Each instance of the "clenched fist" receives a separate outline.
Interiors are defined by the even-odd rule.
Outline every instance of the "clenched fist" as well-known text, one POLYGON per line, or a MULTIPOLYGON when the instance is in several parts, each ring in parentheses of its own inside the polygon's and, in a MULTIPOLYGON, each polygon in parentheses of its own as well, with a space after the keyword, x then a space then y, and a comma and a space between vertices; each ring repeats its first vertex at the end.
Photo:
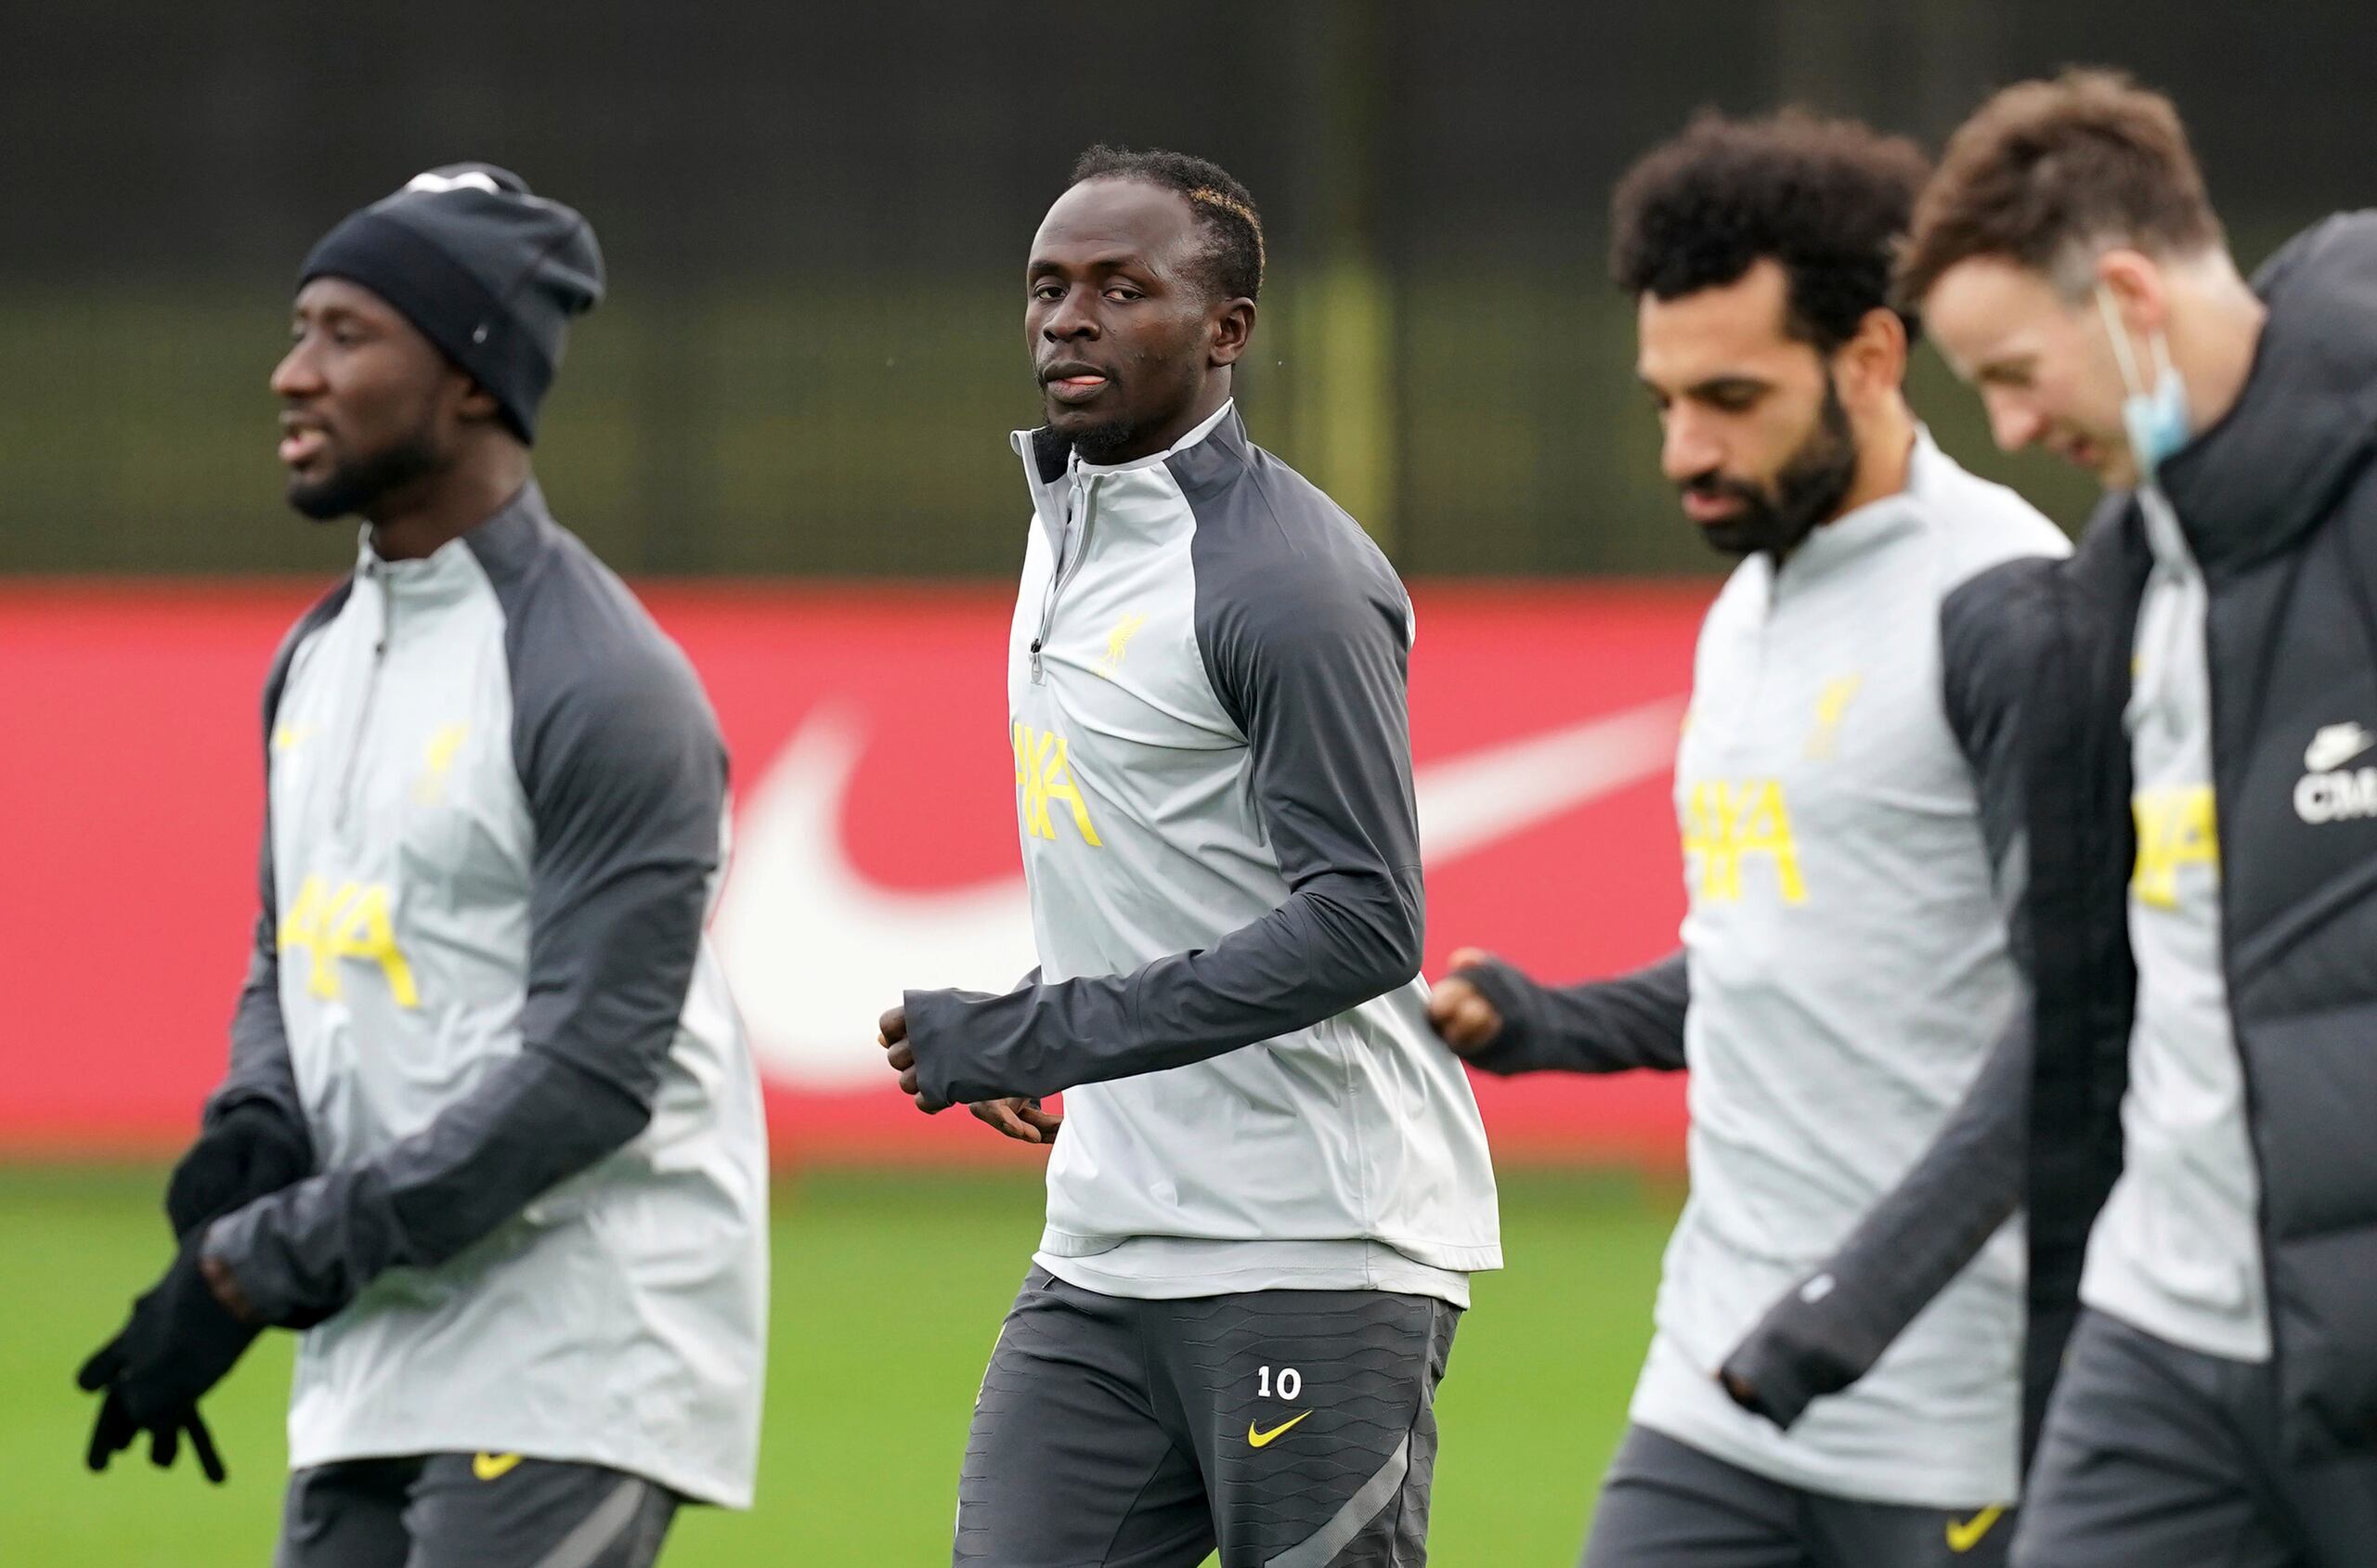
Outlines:
POLYGON ((935 1114, 948 1108, 947 1104, 922 1091, 912 1045, 908 1042, 904 1005, 888 1010, 879 1019, 878 1044, 886 1050, 887 1065, 897 1073, 901 1091, 910 1095, 918 1109, 928 1114, 935 1114))
POLYGON ((1463 978, 1463 971, 1492 962, 1494 955, 1476 948, 1463 948, 1452 953, 1448 972, 1433 987, 1428 1008, 1430 1020, 1437 1034, 1457 1053, 1466 1056, 1491 1045, 1503 1030, 1503 1017, 1474 984, 1463 978))

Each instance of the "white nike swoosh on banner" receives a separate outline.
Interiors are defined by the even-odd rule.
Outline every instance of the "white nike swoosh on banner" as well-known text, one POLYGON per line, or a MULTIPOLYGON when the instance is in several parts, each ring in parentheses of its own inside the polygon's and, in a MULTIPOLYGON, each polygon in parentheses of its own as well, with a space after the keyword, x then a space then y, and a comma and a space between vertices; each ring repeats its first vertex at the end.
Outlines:
MULTIPOLYGON (((967 887, 922 892, 886 889, 853 868, 842 846, 839 823, 848 788, 866 745, 865 725, 848 708, 813 710, 782 749, 737 817, 734 862, 713 927, 714 939, 760 1061, 774 1074, 811 1088, 864 1086, 880 1079, 880 1052, 873 1043, 876 1018, 907 986, 923 984, 1004 992, 1037 963, 1024 881, 1020 874, 967 887)), ((1672 697, 1419 767, 1415 782, 1423 859, 1431 868, 1457 860, 1670 768, 1685 704, 1672 697)))

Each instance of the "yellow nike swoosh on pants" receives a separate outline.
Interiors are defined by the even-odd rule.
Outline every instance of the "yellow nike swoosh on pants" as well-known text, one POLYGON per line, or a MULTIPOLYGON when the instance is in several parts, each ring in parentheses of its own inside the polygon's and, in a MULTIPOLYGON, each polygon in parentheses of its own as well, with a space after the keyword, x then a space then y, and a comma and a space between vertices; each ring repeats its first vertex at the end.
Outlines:
POLYGON ((1250 1421, 1247 1437, 1250 1447, 1260 1448, 1266 1445, 1308 1417, 1312 1412, 1308 1409, 1268 1432, 1259 1432, 1253 1422, 1250 1421))
POLYGON ((1953 1519, 1946 1522, 1946 1543, 1952 1552, 1961 1554, 1968 1551, 1981 1540, 2005 1513, 2003 1505, 1994 1505, 1984 1509, 1968 1520, 1960 1523, 1953 1519))
POLYGON ((480 1482, 493 1482, 502 1477, 521 1462, 523 1457, 515 1452, 500 1455, 481 1452, 474 1455, 472 1463, 473 1474, 480 1482))

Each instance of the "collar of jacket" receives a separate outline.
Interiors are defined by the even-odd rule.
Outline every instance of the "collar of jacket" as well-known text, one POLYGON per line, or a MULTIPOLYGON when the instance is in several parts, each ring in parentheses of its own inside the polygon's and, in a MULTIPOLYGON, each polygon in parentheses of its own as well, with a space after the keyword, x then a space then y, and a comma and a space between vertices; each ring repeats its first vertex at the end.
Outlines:
POLYGON ((1784 562, 1777 565, 1770 553, 1762 556, 1778 592, 1786 582, 1794 591, 1864 556, 1872 547, 1918 525, 1924 508, 1935 501, 1948 459, 1938 449, 1927 427, 1917 422, 1909 454, 1906 478, 1903 486, 1813 527, 1784 562))
POLYGON ((1190 447, 1174 452, 1165 463, 1187 498, 1195 499, 1217 490, 1247 467, 1249 445, 1242 420, 1233 402, 1228 410, 1205 437, 1190 447))
POLYGON ((2370 456, 2377 432, 2377 212, 2333 215, 2291 241, 2256 274, 2254 286, 2269 310, 2245 385, 2232 409, 2161 465, 2158 483, 2179 518, 2192 553, 2206 569, 2242 565, 2284 549, 2319 522, 2370 456))
MULTIPOLYGON (((1194 499, 1211 492, 1246 466, 1249 445, 1242 420, 1233 399, 1218 422, 1203 437, 1186 448, 1172 452, 1163 462, 1186 496, 1194 499)), ((1010 445, 1023 461, 1037 516, 1049 534, 1052 544, 1061 539, 1065 517, 1065 499, 1072 446, 1069 439, 1045 426, 1011 434, 1010 445)))
MULTIPOLYGON (((1014 432, 1009 440, 1013 448, 1027 463, 1029 475, 1035 488, 1058 485, 1066 478, 1073 448, 1072 441, 1046 425, 1030 430, 1014 432)), ((1205 435, 1185 450, 1175 450, 1165 460, 1185 486, 1188 481, 1181 465, 1213 446, 1230 447, 1238 463, 1243 461, 1247 440, 1242 421, 1232 398, 1219 421, 1205 435)))
POLYGON ((500 576, 524 566, 534 551, 540 525, 550 523, 550 514, 537 481, 531 476, 499 511, 422 558, 395 561, 381 559, 371 546, 370 525, 361 527, 356 576, 380 582, 387 592, 411 601, 425 601, 461 592, 480 580, 480 574, 500 576), (478 567, 469 564, 475 556, 478 567))

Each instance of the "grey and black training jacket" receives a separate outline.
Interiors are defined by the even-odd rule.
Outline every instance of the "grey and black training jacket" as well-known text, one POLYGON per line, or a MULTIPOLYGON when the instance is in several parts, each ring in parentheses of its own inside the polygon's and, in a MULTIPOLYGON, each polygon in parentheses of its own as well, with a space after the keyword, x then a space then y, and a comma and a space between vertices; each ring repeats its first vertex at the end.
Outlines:
POLYGON ((1065 1093, 1066 1123, 1051 1156, 1042 1265, 1081 1288, 1150 1298, 1284 1288, 1410 1289, 1466 1303, 1466 1273, 1500 1265, 1494 1185, 1479 1114, 1461 1067, 1429 1030, 1420 967, 1423 911, 1406 706, 1411 606, 1395 573, 1359 526, 1315 487, 1250 441, 1231 406, 1168 454, 1114 470, 1086 466, 1044 431, 1015 437, 1035 506, 1008 654, 1009 726, 1021 841, 1041 969, 1009 994, 911 991, 905 1007, 924 1084, 948 1101, 1065 1093))
MULTIPOLYGON (((2209 589, 2205 630, 2220 869, 2222 978, 2244 1079, 2276 1376, 2288 1445, 2305 1457, 2377 1448, 2377 771, 2366 754, 2377 732, 2377 213, 2330 218, 2292 241, 2254 279, 2269 314, 2238 405, 2160 466, 2157 477, 2209 589)), ((2007 1212, 2027 1204, 2031 1251, 2027 1432, 2034 1438, 2074 1315, 2090 1231, 2121 1172, 2137 975, 2124 913, 2137 851, 2124 716, 2136 623, 2152 562, 2136 497, 2110 496, 2069 564, 2016 564, 1975 580, 1945 607, 1942 631, 2011 761, 1997 793, 2019 831, 2020 940, 2035 993, 2027 1027, 2006 1043, 1935 1148, 1824 1271, 1835 1286, 1814 1304, 1787 1299, 1746 1347, 1741 1366, 1820 1393, 1860 1374, 2007 1212)))
POLYGON ((208 1112, 261 1100, 306 1128, 319 1172, 214 1223, 203 1241, 268 1321, 304 1327, 289 1418, 292 1465, 445 1451, 512 1452, 621 1469, 705 1501, 747 1504, 756 1463, 765 1317, 766 1156, 758 1078, 703 927, 723 861, 726 755, 695 674, 620 582, 551 518, 533 482, 491 519, 422 560, 383 561, 366 545, 355 574, 299 622, 281 648, 266 688, 267 816, 253 956, 233 1030, 231 1069, 208 1112))

